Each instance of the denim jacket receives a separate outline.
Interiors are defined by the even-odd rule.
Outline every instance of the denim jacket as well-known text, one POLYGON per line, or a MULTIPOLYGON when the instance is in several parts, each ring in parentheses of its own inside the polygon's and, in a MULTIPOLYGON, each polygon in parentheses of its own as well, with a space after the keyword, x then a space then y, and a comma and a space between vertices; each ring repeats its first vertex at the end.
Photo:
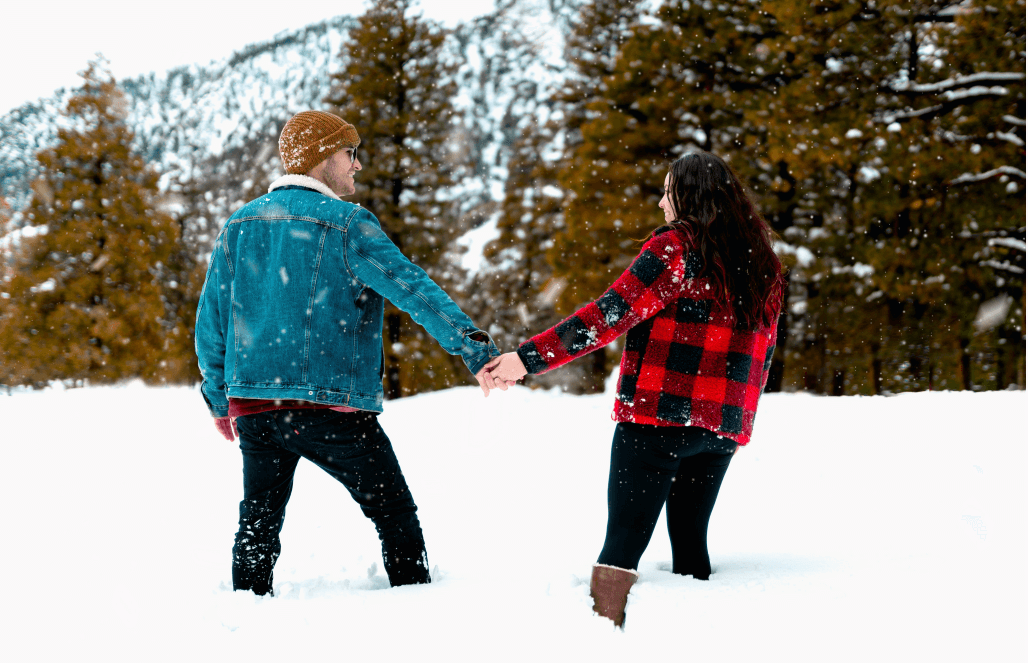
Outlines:
POLYGON ((387 298, 426 329, 449 354, 460 355, 471 372, 476 373, 499 351, 491 340, 475 340, 471 335, 489 339, 424 271, 409 261, 387 237, 375 216, 360 206, 343 201, 317 180, 295 175, 278 179, 268 194, 248 203, 229 218, 216 241, 198 306, 195 339, 202 380, 201 390, 213 417, 227 416, 229 398, 295 399, 381 412, 383 401, 383 298, 387 298))

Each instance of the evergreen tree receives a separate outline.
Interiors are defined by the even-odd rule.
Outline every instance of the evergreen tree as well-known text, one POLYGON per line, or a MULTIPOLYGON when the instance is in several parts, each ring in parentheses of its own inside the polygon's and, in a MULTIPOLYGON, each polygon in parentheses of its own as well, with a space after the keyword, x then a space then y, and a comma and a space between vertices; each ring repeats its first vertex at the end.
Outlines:
MULTIPOLYGON (((1013 136, 1015 142, 993 139, 1004 116, 1024 118, 1024 10, 1000 17, 984 3, 964 3, 956 13, 948 2, 806 3, 784 0, 763 3, 775 18, 780 34, 763 42, 771 66, 781 72, 781 83, 768 103, 767 155, 785 176, 764 184, 796 192, 785 239, 807 257, 793 272, 795 341, 791 345, 793 385, 831 393, 873 393, 931 388, 971 388, 971 353, 982 367, 995 365, 999 339, 976 331, 973 322, 980 304, 998 295, 983 238, 977 245, 966 240, 980 228, 990 235, 1018 232, 1024 217, 1023 183, 984 197, 958 188, 1005 176, 1003 171, 975 180, 983 162, 1010 160, 1021 140, 1019 160, 1023 164, 1023 137, 1013 136), (984 16, 989 29, 972 36, 965 24, 984 16)), ((996 387, 1023 363, 1023 339, 1005 362, 1007 377, 989 376, 985 385, 996 387)), ((1014 300, 1023 300, 1023 276, 1019 286, 1007 278, 1004 284, 1014 300)))
POLYGON ((607 1, 585 4, 572 44, 578 49, 575 75, 560 97, 566 106, 566 148, 557 179, 569 198, 547 258, 555 276, 569 281, 557 306, 562 314, 596 296, 635 253, 636 245, 661 219, 654 210, 668 162, 693 147, 714 151, 728 160, 756 194, 763 212, 782 237, 781 254, 791 273, 791 299, 782 320, 774 370, 785 387, 837 394, 936 388, 996 388, 1024 381, 1024 3, 859 1, 745 0, 703 3, 672 0, 641 21, 607 1), (592 34, 599 37, 592 56, 587 45, 592 34))
MULTIPOLYGON (((630 220, 638 207, 638 200, 661 182, 647 185, 647 176, 652 168, 644 154, 633 154, 619 135, 624 123, 610 120, 609 116, 618 112, 612 109, 608 85, 619 61, 623 44, 640 28, 638 3, 627 0, 595 0, 582 5, 567 40, 565 55, 572 68, 566 84, 553 99, 562 114, 564 155, 556 174, 560 189, 564 189, 563 214, 547 251, 547 259, 553 270, 552 290, 559 315, 567 315, 602 293, 629 263, 634 254, 633 232, 641 225, 630 220), (615 171, 630 172, 636 177, 628 187, 619 187, 615 171)), ((585 391, 602 391, 605 379, 611 368, 607 348, 589 354, 585 379, 585 391)))
POLYGON ((51 380, 109 383, 138 376, 150 383, 187 380, 196 373, 189 321, 180 319, 175 266, 179 228, 171 218, 155 209, 158 176, 131 152, 132 133, 124 126, 125 101, 101 62, 89 63, 80 92, 68 101, 65 125, 59 130, 57 146, 39 153, 42 175, 33 188, 35 195, 22 215, 21 241, 15 248, 9 279, 3 285, 5 303, 0 331, 0 383, 41 386, 51 380))
MULTIPOLYGON (((596 297, 625 269, 638 251, 640 242, 664 220, 657 205, 669 163, 692 147, 713 150, 731 160, 735 146, 744 144, 743 134, 748 130, 744 111, 751 93, 764 82, 748 73, 759 31, 748 28, 751 21, 761 18, 753 2, 698 3, 670 2, 657 15, 641 20, 637 3, 605 1, 586 4, 570 41, 569 57, 578 69, 561 98, 568 107, 568 148, 559 179, 569 193, 563 229, 556 234, 549 256, 556 275, 568 279, 568 285, 557 305, 565 313, 596 297)), ((595 384, 599 388, 608 369, 601 353, 593 353, 595 384)))
MULTIPOLYGON (((512 147, 503 201, 495 218, 497 237, 485 247, 485 265, 473 278, 469 301, 482 323, 486 324, 500 348, 513 348, 528 337, 545 329, 559 320, 554 304, 566 285, 568 280, 554 277, 552 268, 547 260, 547 251, 553 244, 553 232, 562 225, 564 193, 557 178, 557 162, 543 154, 555 141, 555 124, 541 126, 533 119, 526 126, 521 136, 512 147)), ((570 385, 576 380, 564 380, 570 385)))
MULTIPOLYGON (((460 278, 450 248, 460 229, 458 203, 442 197, 442 189, 459 181, 465 169, 464 156, 451 150, 448 143, 456 113, 452 100, 457 91, 455 76, 458 65, 444 47, 448 32, 438 24, 411 13, 412 0, 377 0, 349 33, 341 50, 346 69, 334 75, 333 93, 325 100, 345 119, 355 125, 362 139, 359 154, 363 169, 356 179, 356 200, 378 216, 386 233, 402 252, 452 294, 460 278)), ((393 398, 467 382, 466 368, 447 354, 405 314, 390 304, 385 313, 385 394, 393 398)))

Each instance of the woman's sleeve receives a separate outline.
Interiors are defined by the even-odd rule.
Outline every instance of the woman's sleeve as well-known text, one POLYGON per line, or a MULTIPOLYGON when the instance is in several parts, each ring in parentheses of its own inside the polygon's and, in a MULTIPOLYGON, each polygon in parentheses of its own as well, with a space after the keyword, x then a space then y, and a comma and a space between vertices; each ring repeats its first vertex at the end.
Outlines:
POLYGON ((599 299, 585 306, 558 324, 522 343, 517 352, 529 374, 538 374, 555 368, 605 346, 636 325, 653 316, 682 294, 686 281, 695 277, 700 267, 698 256, 693 253, 685 253, 673 230, 650 239, 630 266, 599 299))

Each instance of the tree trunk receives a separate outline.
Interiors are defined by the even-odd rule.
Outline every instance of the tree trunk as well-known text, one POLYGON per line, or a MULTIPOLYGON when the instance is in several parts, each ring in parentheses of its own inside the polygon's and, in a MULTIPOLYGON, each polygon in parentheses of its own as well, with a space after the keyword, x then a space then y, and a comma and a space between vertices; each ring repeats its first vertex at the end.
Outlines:
POLYGON ((870 369, 873 391, 874 395, 881 395, 882 391, 882 362, 879 356, 880 345, 876 343, 871 344, 870 369))
POLYGON ((972 364, 970 355, 967 350, 970 342, 966 337, 960 337, 960 355, 959 359, 960 369, 960 376, 961 388, 966 391, 972 390, 971 366, 972 364))
POLYGON ((832 388, 832 396, 841 396, 845 395, 845 371, 837 369, 833 371, 832 388))

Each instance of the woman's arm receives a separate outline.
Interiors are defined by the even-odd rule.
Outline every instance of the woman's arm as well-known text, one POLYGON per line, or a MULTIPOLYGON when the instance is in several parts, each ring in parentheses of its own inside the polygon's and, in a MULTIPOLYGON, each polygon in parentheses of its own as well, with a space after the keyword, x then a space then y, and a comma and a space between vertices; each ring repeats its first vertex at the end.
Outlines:
POLYGON ((677 233, 672 230, 650 239, 630 266, 599 299, 585 306, 560 323, 522 343, 516 354, 521 366, 504 354, 502 362, 490 362, 489 372, 500 379, 511 380, 520 379, 519 370, 534 374, 545 372, 605 346, 636 325, 653 316, 682 294, 687 282, 698 274, 700 265, 696 254, 686 254, 677 233), (504 366, 500 373, 491 366, 504 366))

